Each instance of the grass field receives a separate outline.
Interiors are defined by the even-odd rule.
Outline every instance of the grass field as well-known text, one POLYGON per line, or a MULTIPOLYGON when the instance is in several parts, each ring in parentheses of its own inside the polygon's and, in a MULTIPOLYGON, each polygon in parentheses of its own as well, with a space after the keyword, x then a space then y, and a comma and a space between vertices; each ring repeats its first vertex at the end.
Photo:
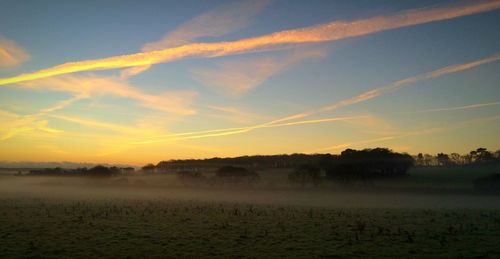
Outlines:
POLYGON ((296 257, 309 258, 353 256, 388 257, 414 257, 418 258, 441 257, 492 257, 500 255, 500 212, 487 210, 372 209, 337 209, 295 206, 251 205, 246 204, 186 202, 155 200, 45 200, 25 198, 23 199, 0 199, 0 248, 0 257, 94 258, 99 257, 125 258, 220 257, 296 257))
POLYGON ((451 168, 443 170, 436 168, 415 168, 405 177, 387 180, 381 180, 354 186, 343 186, 326 182, 317 187, 291 185, 286 182, 287 170, 268 170, 259 172, 262 181, 256 185, 224 186, 186 185, 171 175, 143 176, 139 175, 98 181, 77 177, 54 177, 0 176, 0 258, 233 258, 237 257, 254 258, 325 258, 348 257, 395 258, 497 258, 500 254, 500 195, 475 193, 472 188, 474 179, 493 173, 498 168, 451 168))

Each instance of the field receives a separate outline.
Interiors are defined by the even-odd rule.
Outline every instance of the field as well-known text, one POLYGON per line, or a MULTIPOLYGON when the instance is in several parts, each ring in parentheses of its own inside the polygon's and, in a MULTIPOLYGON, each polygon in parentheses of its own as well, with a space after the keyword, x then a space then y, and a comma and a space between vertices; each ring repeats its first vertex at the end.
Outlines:
POLYGON ((286 184, 286 171, 261 171, 262 183, 249 186, 188 186, 171 176, 132 176, 102 181, 96 181, 75 177, 56 177, 0 176, 0 258, 193 258, 220 257, 271 258, 277 257, 302 258, 367 257, 390 258, 410 257, 415 258, 492 258, 500 256, 500 196, 475 193, 472 188, 473 179, 492 173, 496 168, 464 171, 450 170, 438 171, 434 168, 413 169, 407 177, 352 186, 340 186, 326 182, 317 187, 303 187, 286 184))
POLYGON ((495 257, 500 253, 500 213, 496 211, 481 210, 377 209, 339 209, 292 206, 249 205, 222 203, 177 202, 154 200, 93 200, 65 201, 26 199, 1 199, 0 204, 1 218, 0 257, 30 257, 71 258, 110 257, 118 258, 205 257, 278 257, 282 256, 310 258, 354 256, 397 257, 495 257))

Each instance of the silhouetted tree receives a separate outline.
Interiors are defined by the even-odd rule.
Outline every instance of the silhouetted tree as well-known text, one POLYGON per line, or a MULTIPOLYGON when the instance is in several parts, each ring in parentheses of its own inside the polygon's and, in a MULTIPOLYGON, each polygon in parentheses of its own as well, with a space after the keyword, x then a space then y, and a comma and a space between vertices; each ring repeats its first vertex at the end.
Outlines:
POLYGON ((242 167, 230 166, 224 166, 220 168, 215 172, 215 178, 216 180, 220 180, 234 182, 251 182, 259 179, 259 178, 258 174, 254 172, 242 167))
POLYGON ((462 165, 464 163, 463 159, 461 155, 457 153, 451 153, 450 156, 451 163, 455 165, 462 165))
POLYGON ((438 164, 438 165, 443 166, 451 165, 450 164, 450 159, 448 155, 443 153, 438 153, 436 157, 438 164))
POLYGON ((119 171, 114 168, 109 168, 104 166, 98 165, 86 171, 85 174, 86 176, 97 177, 110 177, 119 174, 119 171))
POLYGON ((435 159, 432 155, 428 154, 424 154, 424 162, 425 166, 431 166, 436 165, 435 160, 435 159))
POLYGON ((421 166, 425 165, 424 161, 424 157, 422 153, 420 153, 417 155, 416 164, 420 166, 421 166))
POLYGON ((351 149, 344 150, 341 154, 335 166, 325 172, 329 179, 345 180, 364 180, 375 177, 387 177, 404 175, 409 168, 413 165, 414 161, 410 155, 397 153, 385 148, 377 148, 373 149, 366 149, 358 151, 351 149))
POLYGON ((177 172, 177 175, 178 179, 185 180, 199 180, 204 178, 204 175, 203 177, 202 173, 195 171, 191 171, 183 170, 185 171, 181 171, 177 172))
MULTIPOLYGON (((329 154, 320 154, 319 156, 318 165, 320 169, 326 170, 334 166, 336 160, 336 156, 329 154)), ((300 166, 302 166, 301 164, 300 166)))
POLYGON ((321 179, 321 171, 320 167, 306 164, 295 168, 295 170, 291 172, 288 176, 288 177, 291 182, 298 183, 304 186, 308 184, 318 185, 320 183, 321 179))
POLYGON ((226 166, 238 166, 256 170, 266 168, 266 169, 273 168, 292 168, 304 164, 313 164, 317 165, 321 163, 322 160, 336 157, 329 154, 292 154, 290 155, 271 155, 265 156, 261 155, 251 156, 244 156, 229 158, 221 158, 217 157, 205 159, 172 160, 159 162, 155 168, 156 172, 162 173, 175 172, 185 170, 203 170, 207 171, 216 170, 221 167, 226 166))
POLYGON ((121 174, 122 170, 121 172, 121 169, 115 166, 113 166, 109 168, 113 173, 115 175, 121 174))
POLYGON ((150 163, 151 164, 148 164, 144 166, 141 168, 143 172, 150 173, 154 173, 155 171, 155 165, 154 165, 150 163))
POLYGON ((494 156, 496 160, 500 160, 500 150, 498 150, 494 152, 494 156))
POLYGON ((64 169, 60 167, 55 167, 57 168, 48 168, 32 170, 28 173, 31 175, 35 175, 54 176, 71 176, 82 175, 84 171, 80 171, 80 167, 79 169, 70 170, 72 169, 64 169))
POLYGON ((124 168, 120 168, 120 170, 123 174, 127 174, 132 173, 136 170, 132 167, 122 167, 124 168))
POLYGON ((477 163, 483 163, 490 162, 494 160, 494 157, 492 153, 490 152, 485 148, 479 148, 474 151, 470 152, 474 155, 474 161, 477 163))

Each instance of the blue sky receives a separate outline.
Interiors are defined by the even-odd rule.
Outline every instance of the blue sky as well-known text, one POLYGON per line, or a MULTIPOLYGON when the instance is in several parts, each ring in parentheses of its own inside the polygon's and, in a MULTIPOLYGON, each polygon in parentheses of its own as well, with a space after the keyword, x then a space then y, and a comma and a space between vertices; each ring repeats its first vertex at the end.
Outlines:
MULTIPOLYGON (((6 160, 63 160, 97 162, 140 163, 175 158, 304 152, 339 152, 345 147, 360 148, 383 146, 410 153, 465 152, 479 146, 495 149, 500 148, 498 115, 500 64, 496 59, 480 65, 426 80, 417 80, 404 87, 389 91, 368 100, 344 106, 334 110, 316 113, 289 122, 334 118, 357 117, 335 122, 312 122, 260 128, 211 136, 198 132, 196 138, 182 139, 161 138, 166 135, 242 127, 250 127, 340 102, 394 82, 455 65, 465 64, 498 55, 500 43, 500 9, 492 7, 485 10, 444 20, 440 18, 430 22, 367 33, 360 36, 275 46, 270 49, 226 54, 216 57, 201 55, 156 63, 137 75, 122 77, 126 67, 82 71, 3 85, 0 89, 0 108, 4 113, 0 150, 6 160), (44 109, 62 103, 62 107, 40 114, 44 109), (79 92, 90 83, 93 90, 79 92)), ((191 43, 236 41, 282 31, 314 26, 337 21, 353 21, 378 17, 392 17, 402 12, 472 6, 483 4, 495 5, 498 1, 337 1, 84 1, 77 2, 59 1, 2 1, 0 5, 0 36, 7 52, 12 43, 30 56, 17 64, 0 66, 0 78, 6 79, 25 73, 32 73, 69 62, 98 59, 150 51, 144 49, 147 44, 155 42, 178 31, 190 35, 208 28, 193 25, 196 17, 205 16, 204 24, 217 35, 192 38, 179 45, 163 45, 159 50, 191 43)))

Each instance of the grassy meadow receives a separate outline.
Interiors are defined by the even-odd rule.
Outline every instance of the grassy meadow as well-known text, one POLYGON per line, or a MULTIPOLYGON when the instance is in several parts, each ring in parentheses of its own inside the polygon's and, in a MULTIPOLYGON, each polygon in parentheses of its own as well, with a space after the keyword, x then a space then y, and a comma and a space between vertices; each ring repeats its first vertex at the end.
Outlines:
POLYGON ((500 195, 475 193, 473 187, 474 179, 490 174, 498 168, 414 168, 405 177, 355 184, 347 186, 324 181, 318 187, 293 185, 286 182, 288 170, 260 170, 261 181, 251 185, 234 185, 212 186, 201 184, 189 184, 179 180, 173 175, 134 175, 103 180, 92 180, 79 177, 0 176, 0 258, 236 258, 274 258, 278 257, 301 258, 371 257, 386 258, 494 258, 500 254, 500 195))
POLYGON ((255 258, 283 256, 309 258, 357 256, 384 257, 461 257, 470 258, 498 256, 500 239, 500 212, 492 210, 444 209, 342 209, 296 206, 234 204, 230 203, 207 203, 152 200, 85 200, 73 201, 26 199, 0 199, 1 214, 0 226, 2 230, 0 257, 88 258, 93 257, 134 258, 163 258, 244 257, 255 258))

